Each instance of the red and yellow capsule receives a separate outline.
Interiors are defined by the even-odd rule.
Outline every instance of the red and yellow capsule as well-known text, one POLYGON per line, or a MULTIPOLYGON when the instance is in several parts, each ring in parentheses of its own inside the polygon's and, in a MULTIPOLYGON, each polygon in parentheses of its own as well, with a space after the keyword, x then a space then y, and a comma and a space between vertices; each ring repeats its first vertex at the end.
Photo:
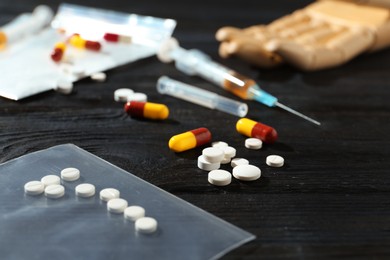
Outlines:
POLYGON ((267 125, 251 120, 247 118, 241 118, 241 119, 237 121, 236 128, 238 132, 246 136, 260 139, 266 143, 271 143, 275 142, 278 136, 276 130, 273 128, 267 125))
POLYGON ((82 38, 79 34, 73 34, 69 40, 70 44, 77 48, 84 48, 89 50, 98 51, 101 49, 101 45, 99 42, 95 41, 86 40, 82 38))
POLYGON ((163 120, 169 117, 169 110, 167 106, 163 104, 154 103, 148 102, 130 101, 125 104, 124 109, 128 115, 129 114, 132 117, 140 118, 144 118, 158 120, 163 120))
POLYGON ((111 42, 131 43, 131 37, 129 36, 122 35, 111 33, 105 33, 104 37, 103 37, 106 41, 111 42))
POLYGON ((60 42, 55 45, 50 57, 53 61, 57 62, 61 61, 65 52, 66 48, 66 47, 65 43, 61 42, 60 42))
POLYGON ((169 141, 169 145, 168 143, 170 149, 176 152, 182 152, 211 142, 211 138, 212 138, 210 131, 206 128, 198 128, 184 133, 173 136, 169 141))

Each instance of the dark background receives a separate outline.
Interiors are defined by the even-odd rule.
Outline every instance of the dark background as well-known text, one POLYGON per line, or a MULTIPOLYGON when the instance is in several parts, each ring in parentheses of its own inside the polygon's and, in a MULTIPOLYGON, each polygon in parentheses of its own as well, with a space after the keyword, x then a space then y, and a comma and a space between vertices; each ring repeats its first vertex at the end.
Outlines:
MULTIPOLYGON (((245 138, 235 131, 235 124, 238 118, 218 111, 213 111, 157 93, 155 86, 158 78, 164 75, 210 90, 231 98, 235 97, 197 77, 189 77, 176 70, 172 64, 162 64, 154 57, 107 71, 108 80, 101 84, 86 78, 75 84, 75 92, 68 97, 52 91, 16 102, 0 98, 0 161, 4 162, 31 152, 65 143, 72 143, 197 206, 256 235, 257 239, 227 254, 224 259, 257 259, 346 257, 351 259, 390 258, 390 202, 389 198, 390 112, 390 49, 368 55, 362 55, 344 66, 319 72, 304 73, 287 66, 272 70, 261 70, 235 59, 223 60, 218 57, 218 44, 213 37, 217 29, 226 25, 241 27, 270 22, 306 5, 311 1, 202 1, 133 1, 113 0, 109 1, 68 1, 74 3, 145 15, 177 19, 178 25, 174 34, 184 48, 198 48, 225 65, 253 78, 266 90, 278 97, 281 102, 320 121, 323 125, 319 127, 278 109, 271 109, 250 101, 248 117, 275 127, 279 134, 278 142, 257 151, 247 150, 244 146, 245 138), (176 154, 169 150, 167 144, 170 136, 203 126, 212 132, 214 141, 224 140, 237 149, 237 153, 262 169, 262 178, 250 183, 234 180, 228 187, 215 187, 207 183, 207 173, 195 167, 202 148, 176 154), (124 87, 146 93, 150 101, 164 103, 170 107, 170 119, 163 122, 130 119, 123 111, 123 104, 113 101, 114 90, 124 87), (268 154, 280 154, 286 159, 284 168, 270 168, 264 163, 268 154)), ((45 3, 56 9, 60 1, 0 1, 0 23, 5 23, 21 12, 30 12, 36 5, 45 3)))

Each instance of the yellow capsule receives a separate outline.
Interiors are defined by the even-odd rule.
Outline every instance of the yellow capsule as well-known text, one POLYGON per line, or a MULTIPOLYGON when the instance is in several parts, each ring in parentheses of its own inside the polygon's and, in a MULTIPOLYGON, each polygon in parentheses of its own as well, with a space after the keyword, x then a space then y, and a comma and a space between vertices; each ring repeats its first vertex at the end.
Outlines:
POLYGON ((170 139, 168 144, 170 149, 176 152, 181 152, 200 146, 210 142, 211 140, 211 135, 210 131, 206 128, 199 128, 180 134, 174 136, 170 139))
POLYGON ((80 48, 84 48, 85 46, 86 41, 79 36, 79 35, 76 34, 74 35, 70 38, 70 44, 71 44, 75 47, 80 48))
POLYGON ((267 125, 251 120, 247 118, 242 118, 237 121, 236 128, 238 132, 246 136, 260 139, 266 143, 271 143, 275 142, 278 136, 276 130, 273 128, 267 125))
POLYGON ((56 49, 57 48, 61 50, 63 51, 61 52, 65 52, 66 48, 66 44, 62 42, 59 42, 55 44, 54 48, 56 49))
POLYGON ((1 32, 0 33, 0 49, 1 49, 5 48, 7 41, 7 37, 5 33, 1 32))
POLYGON ((162 120, 167 119, 169 115, 169 111, 168 107, 162 104, 148 102, 130 101, 131 102, 127 102, 124 108, 127 113, 132 117, 145 118, 158 120, 162 120))

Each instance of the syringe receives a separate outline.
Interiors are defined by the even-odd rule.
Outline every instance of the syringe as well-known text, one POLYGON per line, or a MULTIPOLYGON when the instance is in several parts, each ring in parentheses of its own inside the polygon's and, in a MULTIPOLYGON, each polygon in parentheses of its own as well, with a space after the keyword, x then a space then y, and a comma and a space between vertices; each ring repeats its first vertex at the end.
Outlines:
POLYGON ((207 80, 231 92, 242 99, 249 100, 255 100, 268 106, 269 107, 279 107, 287 111, 305 119, 315 124, 319 125, 321 123, 305 115, 278 102, 278 99, 270 94, 264 91, 257 85, 255 81, 236 72, 213 61, 207 55, 200 51, 195 49, 191 50, 187 50, 180 47, 176 39, 172 38, 163 44, 157 54, 158 58, 163 62, 168 63, 174 61, 177 69, 189 75, 198 75, 207 80))
POLYGON ((158 79, 157 85, 157 89, 160 94, 166 94, 188 101, 211 109, 215 109, 221 111, 234 115, 241 117, 243 117, 247 114, 248 110, 248 106, 244 103, 240 102, 221 96, 220 96, 215 93, 192 86, 172 79, 166 76, 163 76, 158 79))

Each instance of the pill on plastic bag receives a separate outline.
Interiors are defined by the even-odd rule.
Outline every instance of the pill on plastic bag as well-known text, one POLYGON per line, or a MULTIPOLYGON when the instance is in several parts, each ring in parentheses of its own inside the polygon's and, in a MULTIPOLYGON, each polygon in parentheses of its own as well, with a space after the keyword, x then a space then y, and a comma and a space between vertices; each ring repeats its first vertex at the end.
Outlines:
POLYGON ((135 223, 135 230, 141 233, 148 234, 155 232, 157 229, 158 224, 156 220, 154 218, 148 217, 144 217, 137 219, 135 223))
POLYGON ((236 128, 236 130, 240 133, 246 136, 251 137, 258 138, 262 140, 263 142, 268 143, 272 143, 276 141, 278 135, 275 129, 267 125, 251 120, 247 118, 242 118, 237 121, 236 128))
POLYGON ((271 155, 267 156, 266 160, 266 164, 272 167, 282 167, 284 164, 284 158, 280 156, 276 155, 271 155))
POLYGON ((50 185, 45 188, 45 195, 47 198, 56 199, 64 196, 65 192, 65 187, 59 184, 53 184, 55 185, 50 185))
POLYGON ((129 220, 132 221, 136 221, 136 220, 145 216, 145 209, 139 206, 129 206, 131 207, 127 207, 124 211, 124 217, 129 220))
POLYGON ((57 184, 60 184, 61 182, 61 181, 60 177, 59 177, 55 175, 48 175, 44 176, 41 180, 41 182, 46 186, 57 184))
POLYGON ((76 196, 81 197, 82 197, 86 198, 91 197, 95 195, 95 186, 91 184, 87 183, 83 183, 76 186, 75 191, 76 196))
POLYGON ((253 181, 259 179, 261 175, 261 170, 257 167, 253 165, 239 165, 233 168, 233 176, 237 179, 244 181, 253 181))
POLYGON ((65 181, 75 181, 79 179, 80 177, 80 171, 76 168, 66 168, 61 171, 61 178, 65 181))
POLYGON ((73 83, 69 81, 61 80, 57 82, 57 86, 55 90, 60 93, 66 95, 71 94, 73 90, 73 83))
POLYGON ((208 175, 208 182, 211 184, 218 186, 225 186, 231 183, 231 175, 228 171, 224 170, 212 170, 214 171, 210 171, 208 175))
POLYGON ((118 198, 120 197, 120 193, 119 190, 112 188, 107 188, 100 191, 100 199, 103 201, 108 201, 112 199, 118 198))
POLYGON ((103 72, 98 72, 94 73, 89 77, 93 80, 99 82, 103 82, 105 81, 107 77, 105 73, 103 72))
POLYGON ((170 138, 169 143, 169 145, 168 143, 170 149, 176 152, 181 152, 192 149, 196 147, 201 146, 210 142, 212 137, 210 131, 206 128, 199 128, 180 134, 176 135, 170 138))
POLYGON ((43 193, 45 188, 45 186, 42 182, 38 181, 29 181, 31 182, 27 182, 24 186, 24 190, 26 194, 31 195, 38 195, 43 193))
POLYGON ((115 198, 110 200, 107 202, 107 210, 112 213, 116 213, 118 214, 123 213, 126 208, 128 207, 128 203, 126 200, 119 198, 115 198))

